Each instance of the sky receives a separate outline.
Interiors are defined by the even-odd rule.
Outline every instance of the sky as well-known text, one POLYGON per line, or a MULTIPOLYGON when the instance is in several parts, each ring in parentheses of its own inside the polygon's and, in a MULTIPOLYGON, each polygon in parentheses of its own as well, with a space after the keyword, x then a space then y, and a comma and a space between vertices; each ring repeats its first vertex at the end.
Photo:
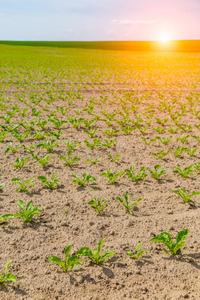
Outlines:
POLYGON ((29 41, 33 40, 44 41, 104 41, 133 40, 138 41, 168 39, 200 39, 200 0, 0 0, 0 40, 25 40, 29 41))

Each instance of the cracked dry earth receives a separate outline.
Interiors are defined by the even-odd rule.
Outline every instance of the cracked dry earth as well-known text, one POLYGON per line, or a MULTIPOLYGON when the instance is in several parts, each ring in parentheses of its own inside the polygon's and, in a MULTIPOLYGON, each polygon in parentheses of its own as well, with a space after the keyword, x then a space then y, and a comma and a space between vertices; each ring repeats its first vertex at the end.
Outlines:
MULTIPOLYGON (((1 80, 0 89, 1 116, 6 116, 6 110, 15 110, 15 105, 28 110, 23 117, 17 111, 10 122, 17 124, 23 120, 34 121, 38 118, 32 115, 32 107, 41 112, 40 117, 48 121, 44 131, 35 124, 30 135, 21 143, 9 132, 0 144, 0 183, 5 183, 0 193, 0 215, 20 211, 16 201, 21 198, 26 204, 31 200, 42 209, 42 214, 34 216, 33 221, 27 224, 17 217, 0 223, 1 236, 0 251, 0 273, 8 260, 14 260, 8 270, 17 276, 17 282, 2 286, 0 290, 0 299, 8 300, 53 299, 109 300, 113 299, 166 300, 192 299, 196 300, 200 298, 200 197, 197 195, 192 198, 194 204, 183 203, 183 199, 171 191, 183 188, 190 194, 200 190, 200 173, 193 167, 194 173, 185 178, 173 173, 174 166, 186 167, 200 161, 200 149, 198 140, 191 136, 200 136, 198 113, 200 101, 200 53, 149 53, 69 49, 58 49, 11 46, 0 45, 1 80), (99 266, 92 264, 86 257, 82 257, 83 264, 65 274, 58 266, 49 262, 48 257, 54 255, 65 259, 64 250, 68 245, 73 245, 71 254, 75 254, 77 250, 84 246, 94 249, 102 238, 106 238, 102 251, 116 250, 115 255, 99 266), (59 139, 45 136, 46 140, 56 139, 58 144, 53 150, 47 166, 43 168, 30 154, 35 153, 40 157, 47 154, 46 148, 36 148, 42 142, 33 137, 36 130, 46 133, 57 132, 49 116, 54 110, 56 118, 68 121, 61 127, 63 131, 59 139), (134 165, 137 174, 142 167, 153 167, 158 164, 169 171, 158 180, 153 179, 149 171, 145 171, 148 176, 135 183, 125 174, 117 178, 116 184, 109 184, 107 178, 99 175, 108 168, 113 172, 124 171, 134 165), (149 241, 164 231, 169 231, 174 240, 178 231, 185 229, 191 230, 186 239, 186 244, 177 255, 169 256, 162 249, 162 244, 149 241), (99 130, 94 136, 102 141, 116 138, 115 144, 110 148, 100 146, 90 150, 84 142, 86 139, 93 140, 85 131, 86 127, 83 122, 77 130, 67 119, 69 115, 90 120, 97 115, 101 117, 91 127, 99 130), (80 146, 75 149, 73 155, 81 159, 70 168, 57 155, 67 156, 67 148, 62 141, 73 141, 80 139, 80 146), (134 207, 132 215, 127 213, 116 197, 123 197, 126 192, 130 195, 131 203, 141 197, 144 198, 134 207), (35 185, 29 192, 21 193, 16 191, 17 185, 11 182, 11 178, 20 178, 23 182, 31 177, 35 185), (37 177, 43 175, 49 178, 55 173, 60 182, 56 190, 47 190, 37 177), (83 187, 78 186, 70 175, 76 174, 80 177, 87 171, 96 178, 96 183, 88 183, 83 187), (108 199, 103 214, 97 215, 88 202, 94 197, 108 199), (146 253, 137 260, 132 259, 125 253, 129 250, 134 252, 135 247, 140 241, 146 253), (10 141, 15 146, 19 144, 29 145, 34 143, 34 149, 29 153, 21 146, 17 153, 5 152, 10 141), (170 150, 179 147, 198 148, 193 157, 185 151, 179 159, 170 150), (135 128, 129 135, 125 134, 119 121, 126 117, 127 112, 129 119, 126 123, 135 128), (159 136, 166 138, 172 136, 172 140, 164 146, 158 138, 148 146, 140 137, 150 140, 159 136), (25 158, 30 157, 21 170, 13 166, 18 157, 25 158), (110 127, 105 121, 104 111, 109 114, 117 110, 110 127), (179 123, 175 124, 169 114, 184 113, 179 123), (176 133, 169 132, 171 126, 182 128, 187 124, 191 126, 187 132, 180 128, 176 133), (103 133, 111 128, 120 131, 111 138, 103 133), (157 158, 151 154, 164 150, 169 153, 163 158, 157 158), (121 155, 117 164, 110 160, 106 154, 121 155), (93 158, 102 157, 101 161, 94 164, 86 161, 89 155, 93 158), (142 134, 136 125, 136 120, 140 120, 141 129, 149 123, 147 130, 142 134), (95 100, 94 109, 90 114, 86 109, 89 103, 95 100), (69 108, 65 116, 57 111, 60 107, 69 108), (178 139, 182 136, 190 135, 185 145, 178 139), (156 118, 163 120, 169 118, 163 125, 158 125, 156 118), (158 133, 154 129, 160 126, 164 133, 158 133)), ((17 129, 21 134, 27 131, 20 125, 17 129)), ((0 125, 6 125, 4 119, 0 119, 0 125)))

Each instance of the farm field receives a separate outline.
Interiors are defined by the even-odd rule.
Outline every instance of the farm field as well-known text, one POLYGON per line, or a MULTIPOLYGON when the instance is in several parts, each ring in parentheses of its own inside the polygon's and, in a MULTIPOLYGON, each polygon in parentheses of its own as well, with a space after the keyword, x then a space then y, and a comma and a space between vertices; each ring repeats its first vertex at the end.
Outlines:
POLYGON ((200 275, 200 218, 200 115, 200 53, 138 52, 0 45, 0 215, 12 214, 0 223, 1 236, 0 253, 0 275, 8 261, 13 260, 8 270, 17 277, 17 282, 0 285, 0 299, 10 300, 17 299, 79 299, 83 300, 160 299, 199 299, 200 275), (165 231, 169 232, 175 242, 177 233, 187 229, 186 242, 173 256, 163 251, 163 244, 151 240, 165 231), (102 254, 112 251, 106 261, 98 265, 85 256, 76 256, 77 251, 84 246, 94 250, 103 239, 102 254), (69 257, 73 254, 78 267, 65 273, 58 264, 52 263, 50 257, 55 256, 65 260, 64 249, 73 244, 69 257), (30 222, 25 222, 20 216, 19 198, 26 206, 31 200, 37 211, 30 222), (108 200, 99 214, 89 203, 97 199, 108 200), (147 251, 137 259, 131 257, 126 251, 136 252, 135 247, 142 242, 141 251, 147 251), (130 200, 128 210, 121 203, 129 194, 130 200), (29 188, 22 184, 30 179, 29 188))

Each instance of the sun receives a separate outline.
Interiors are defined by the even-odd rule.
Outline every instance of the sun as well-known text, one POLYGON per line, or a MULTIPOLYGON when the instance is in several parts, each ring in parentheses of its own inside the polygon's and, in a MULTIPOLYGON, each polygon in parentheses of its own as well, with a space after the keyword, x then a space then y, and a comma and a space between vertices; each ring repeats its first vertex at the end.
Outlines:
POLYGON ((160 42, 164 43, 168 43, 170 41, 170 37, 169 34, 161 34, 159 39, 160 41, 160 42))

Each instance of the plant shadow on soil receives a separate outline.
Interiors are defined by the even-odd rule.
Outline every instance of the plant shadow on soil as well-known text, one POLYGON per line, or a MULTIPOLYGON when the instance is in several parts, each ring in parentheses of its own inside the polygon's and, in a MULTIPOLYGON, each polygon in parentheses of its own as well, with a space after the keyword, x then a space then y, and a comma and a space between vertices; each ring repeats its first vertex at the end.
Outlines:
POLYGON ((171 256, 167 258, 166 257, 163 259, 168 260, 178 260, 180 262, 185 262, 190 264, 197 269, 200 270, 200 253, 194 253, 190 254, 181 254, 178 256, 171 255, 171 256), (199 258, 199 265, 196 260, 198 260, 199 258))
MULTIPOLYGON (((25 291, 22 289, 21 289, 18 287, 7 285, 11 288, 12 288, 16 295, 20 295, 23 296, 27 295, 26 291, 25 291)), ((7 293, 8 293, 10 292, 7 286, 3 285, 1 285, 0 288, 0 293, 1 291, 7 293)))

